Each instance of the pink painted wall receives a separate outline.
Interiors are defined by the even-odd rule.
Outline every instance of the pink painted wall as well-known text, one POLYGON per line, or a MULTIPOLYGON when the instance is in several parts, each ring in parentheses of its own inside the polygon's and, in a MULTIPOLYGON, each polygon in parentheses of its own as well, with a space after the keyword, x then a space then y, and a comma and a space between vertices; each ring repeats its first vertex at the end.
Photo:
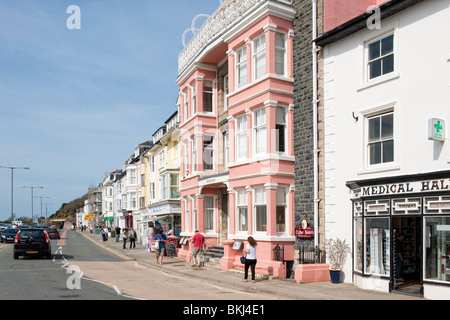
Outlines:
POLYGON ((380 5, 391 0, 324 0, 324 32, 331 30, 356 17, 366 12, 371 5, 380 5))

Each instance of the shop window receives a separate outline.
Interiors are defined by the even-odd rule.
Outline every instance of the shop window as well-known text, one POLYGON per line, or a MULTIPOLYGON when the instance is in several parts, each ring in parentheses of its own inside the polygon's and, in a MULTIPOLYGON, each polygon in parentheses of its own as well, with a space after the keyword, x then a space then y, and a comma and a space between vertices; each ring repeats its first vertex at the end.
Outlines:
POLYGON ((266 197, 266 193, 265 188, 256 188, 255 191, 255 211, 256 227, 256 231, 265 232, 267 231, 267 212, 266 197))
POLYGON ((390 275, 390 229, 389 218, 367 218, 365 226, 365 239, 366 237, 365 246, 365 272, 369 274, 384 275, 390 275))
POLYGON ((362 223, 363 219, 361 218, 355 218, 354 221, 354 243, 355 247, 354 254, 354 267, 355 271, 363 272, 363 259, 364 255, 363 246, 363 227, 362 223))
POLYGON ((247 192, 244 190, 238 190, 237 195, 237 208, 238 220, 237 218, 238 226, 238 231, 248 231, 248 221, 247 192))
POLYGON ((426 251, 425 262, 425 279, 446 282, 450 282, 450 217, 447 216, 443 217, 425 217, 425 247, 426 251))

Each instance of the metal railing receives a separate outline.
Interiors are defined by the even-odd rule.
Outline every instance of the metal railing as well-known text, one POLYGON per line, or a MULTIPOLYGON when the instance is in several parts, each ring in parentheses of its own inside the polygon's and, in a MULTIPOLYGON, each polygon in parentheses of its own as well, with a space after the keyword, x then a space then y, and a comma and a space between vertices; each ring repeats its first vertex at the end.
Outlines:
POLYGON ((306 246, 301 246, 299 249, 299 264, 310 264, 325 263, 326 261, 326 252, 327 251, 319 249, 316 245, 316 247, 306 246))

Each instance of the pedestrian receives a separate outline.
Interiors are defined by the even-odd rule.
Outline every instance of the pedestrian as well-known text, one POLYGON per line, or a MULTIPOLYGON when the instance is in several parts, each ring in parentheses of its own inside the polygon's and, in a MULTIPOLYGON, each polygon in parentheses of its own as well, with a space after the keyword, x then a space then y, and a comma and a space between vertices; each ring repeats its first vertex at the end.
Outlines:
POLYGON ((131 227, 129 234, 130 244, 130 248, 131 250, 133 246, 133 250, 135 247, 136 237, 136 233, 134 229, 132 228, 131 227))
POLYGON ((203 235, 197 230, 195 230, 195 234, 194 235, 190 240, 193 244, 193 249, 192 253, 193 263, 194 261, 193 267, 197 266, 199 267, 201 266, 201 262, 203 255, 203 250, 205 246, 205 239, 203 235), (197 264, 196 262, 197 259, 197 264))
POLYGON ((395 241, 395 278, 396 282, 404 282, 403 276, 404 260, 403 253, 404 255, 404 247, 403 242, 405 238, 405 234, 403 232, 399 234, 398 234, 395 241))
POLYGON ((102 227, 101 229, 102 239, 104 243, 107 239, 107 229, 104 227, 102 227))
POLYGON ((127 228, 124 228, 123 235, 123 249, 126 249, 126 243, 128 236, 128 232, 127 228))
POLYGON ((251 268, 252 276, 252 281, 254 284, 255 280, 255 272, 256 262, 257 264, 256 254, 257 244, 253 237, 249 236, 247 240, 248 240, 248 243, 245 250, 244 255, 246 256, 244 277, 243 281, 246 282, 248 281, 248 271, 249 267, 251 268))
POLYGON ((158 245, 158 248, 154 249, 157 251, 155 253, 156 257, 156 263, 162 265, 163 257, 165 253, 165 243, 167 239, 163 232, 163 230, 159 230, 159 233, 155 236, 154 240, 157 241, 158 245))
POLYGON ((119 242, 121 228, 118 226, 117 225, 115 229, 116 233, 116 242, 119 242))

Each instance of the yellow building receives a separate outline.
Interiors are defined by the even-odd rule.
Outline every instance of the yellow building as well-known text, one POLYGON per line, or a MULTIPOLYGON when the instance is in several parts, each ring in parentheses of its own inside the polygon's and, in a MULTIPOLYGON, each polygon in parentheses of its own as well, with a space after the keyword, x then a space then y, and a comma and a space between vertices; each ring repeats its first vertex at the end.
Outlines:
MULTIPOLYGON (((164 125, 159 128, 153 135, 153 147, 145 153, 146 163, 147 163, 145 180, 146 192, 146 198, 148 202, 146 206, 148 213, 147 225, 157 230, 161 228, 167 232, 171 229, 173 234, 179 235, 181 231, 181 214, 179 178, 180 172, 180 160, 178 143, 179 143, 178 111, 171 115, 164 125)), ((153 229, 147 229, 150 234, 153 229)))

